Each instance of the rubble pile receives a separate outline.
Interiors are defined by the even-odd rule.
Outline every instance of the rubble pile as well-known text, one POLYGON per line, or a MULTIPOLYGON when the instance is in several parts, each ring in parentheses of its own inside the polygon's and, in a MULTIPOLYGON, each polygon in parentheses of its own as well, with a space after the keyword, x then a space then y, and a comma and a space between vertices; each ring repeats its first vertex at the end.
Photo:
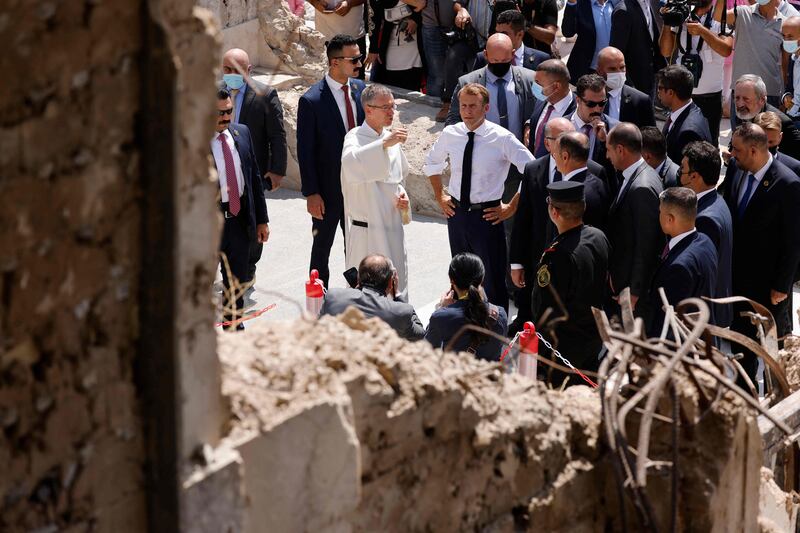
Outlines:
MULTIPOLYGON (((621 507, 608 448, 602 435, 600 406, 597 393, 584 385, 557 392, 522 377, 504 374, 498 365, 477 361, 465 354, 445 354, 423 342, 409 343, 398 338, 388 326, 353 311, 340 317, 290 323, 262 323, 239 335, 220 335, 220 354, 223 367, 223 392, 229 403, 231 415, 225 445, 240 452, 242 460, 242 485, 250 503, 243 509, 245 530, 424 531, 580 531, 621 530, 623 516, 629 528, 637 523, 628 503, 621 507)), ((680 450, 680 489, 679 522, 683 531, 701 531, 734 525, 753 531, 757 527, 760 454, 752 416, 725 394, 704 411, 695 435, 687 428, 680 450)), ((658 517, 669 517, 668 478, 655 474, 648 489, 658 517)), ((701 414, 695 395, 680 395, 682 411, 701 414)), ((670 431, 654 432, 651 450, 665 449, 670 441, 670 431)))

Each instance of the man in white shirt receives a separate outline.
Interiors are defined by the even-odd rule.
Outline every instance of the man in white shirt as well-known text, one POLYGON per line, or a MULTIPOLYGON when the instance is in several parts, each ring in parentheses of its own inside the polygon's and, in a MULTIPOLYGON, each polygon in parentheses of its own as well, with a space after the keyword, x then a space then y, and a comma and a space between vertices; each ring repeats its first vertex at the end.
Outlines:
POLYGON ((407 131, 403 126, 389 130, 393 122, 395 107, 394 99, 389 89, 382 85, 372 84, 362 92, 361 101, 365 111, 365 121, 361 126, 350 131, 345 137, 342 156, 342 189, 344 201, 346 236, 346 268, 357 267, 364 257, 374 254, 380 254, 390 258, 398 273, 397 297, 407 302, 407 261, 402 214, 410 212, 409 200, 402 183, 409 170, 408 163, 400 145, 407 140, 407 131))
POLYGON ((222 279, 225 288, 223 314, 226 329, 244 329, 244 324, 235 322, 242 317, 244 289, 238 283, 248 279, 248 265, 250 246, 254 240, 264 244, 269 237, 268 218, 262 183, 259 173, 248 128, 244 125, 231 123, 234 107, 228 90, 222 84, 218 90, 218 115, 216 133, 211 140, 210 146, 219 178, 220 196, 220 205, 224 218, 223 232, 220 246, 222 279))
POLYGON ((512 164, 522 173, 527 163, 535 158, 507 129, 485 120, 489 107, 489 92, 481 85, 473 83, 464 86, 459 93, 460 111, 462 122, 445 128, 428 154, 423 170, 430 179, 436 199, 448 220, 448 232, 452 256, 464 252, 474 253, 483 260, 486 272, 484 286, 488 300, 493 304, 508 308, 508 298, 505 282, 507 260, 504 230, 501 221, 508 206, 501 203, 505 179, 512 164), (449 189, 444 189, 441 178, 449 159, 450 175, 449 189))

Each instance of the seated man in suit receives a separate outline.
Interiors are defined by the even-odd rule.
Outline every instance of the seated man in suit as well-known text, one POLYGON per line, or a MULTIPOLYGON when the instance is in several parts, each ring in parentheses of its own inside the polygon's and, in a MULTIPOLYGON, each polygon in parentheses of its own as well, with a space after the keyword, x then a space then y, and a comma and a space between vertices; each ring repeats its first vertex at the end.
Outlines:
POLYGON ((678 185, 680 166, 667 156, 667 147, 666 140, 662 132, 654 126, 648 126, 641 129, 642 141, 642 155, 645 160, 657 173, 665 189, 671 187, 678 185))
MULTIPOLYGON (((718 148, 704 141, 697 141, 689 144, 684 150, 680 173, 680 186, 692 189, 697 196, 697 217, 695 223, 697 230, 710 238, 716 249, 717 255, 717 283, 715 289, 715 297, 722 298, 731 296, 731 269, 733 230, 731 213, 724 200, 716 191, 721 166, 720 155, 718 148)), ((731 305, 714 304, 714 324, 723 327, 729 327, 732 319, 731 305)))
POLYGON ((490 96, 490 104, 486 119, 505 128, 521 141, 523 133, 523 124, 533 110, 536 100, 531 88, 534 78, 533 73, 527 69, 510 65, 514 54, 512 40, 500 32, 489 37, 486 46, 487 65, 461 77, 452 97, 452 103, 446 123, 447 127, 461 122, 459 92, 467 84, 476 83, 487 88, 490 96))
MULTIPOLYGON (((240 282, 248 280, 248 267, 251 241, 265 243, 269 236, 268 218, 261 177, 254 154, 250 134, 247 126, 231 123, 234 107, 230 93, 222 83, 218 90, 218 115, 216 133, 211 141, 211 149, 219 180, 220 194, 220 207, 224 216, 224 223, 220 251, 224 258, 220 263, 224 288, 224 322, 230 322, 242 318, 244 292, 237 289, 230 275, 240 282)), ((229 325, 225 329, 244 329, 244 324, 229 325)))
POLYGON ((707 120, 700 109, 692 100, 692 93, 694 85, 693 77, 690 71, 681 65, 671 65, 659 71, 657 75, 657 93, 661 103, 671 112, 662 131, 666 139, 668 157, 674 162, 680 161, 684 147, 693 141, 703 140, 713 144, 717 141, 711 137, 707 120))
POLYGON ((647 332, 650 337, 660 336, 664 324, 665 316, 664 303, 659 294, 659 289, 663 288, 669 305, 676 306, 683 300, 689 298, 714 297, 717 271, 717 253, 711 240, 704 234, 697 231, 695 227, 695 220, 697 212, 697 197, 693 191, 685 187, 673 187, 663 191, 660 195, 659 221, 662 231, 670 239, 662 252, 660 262, 655 271, 650 287, 649 299, 652 303, 652 310, 648 322, 647 332))
POLYGON ((568 38, 578 35, 568 59, 567 65, 572 76, 571 83, 576 83, 581 76, 596 71, 598 67, 598 57, 599 51, 608 46, 610 41, 613 6, 613 2, 606 0, 568 0, 565 7, 562 25, 562 34, 568 38))
POLYGON ((609 116, 621 122, 631 122, 641 128, 648 126, 655 126, 656 122, 652 102, 650 96, 636 89, 630 85, 626 84, 627 79, 625 57, 621 51, 616 48, 609 46, 599 51, 597 58, 597 73, 605 79, 608 96, 608 102, 604 111, 609 116))
POLYGON ((413 341, 424 337, 425 331, 413 307, 409 304, 395 299, 398 291, 398 275, 390 259, 382 255, 375 254, 365 257, 359 264, 356 288, 332 288, 326 292, 320 315, 339 315, 351 306, 359 310, 367 317, 378 317, 393 328, 401 338, 413 341))
MULTIPOLYGON (((583 133, 589 140, 589 158, 604 167, 608 176, 616 176, 613 167, 608 160, 605 154, 605 144, 607 132, 619 122, 604 114, 603 110, 607 104, 605 80, 597 74, 587 74, 578 79, 576 86, 577 102, 576 109, 569 118, 574 124, 576 131, 583 133)), ((608 184, 610 190, 616 190, 617 183, 608 184)))
POLYGON ((780 151, 780 146, 783 136, 781 119, 775 112, 768 111, 760 113, 754 117, 753 123, 761 127, 767 135, 769 151, 772 153, 774 158, 782 163, 795 173, 800 175, 800 161, 780 151))
MULTIPOLYGON (((534 71, 542 61, 550 60, 550 55, 544 52, 528 47, 523 44, 523 37, 525 33, 526 20, 520 11, 516 10, 508 10, 501 13, 497 18, 496 29, 496 33, 501 33, 506 35, 511 39, 514 51, 511 64, 514 66, 519 66, 534 71)), ((485 52, 482 51, 477 54, 473 68, 475 70, 486 66, 486 59, 485 52)))
POLYGON ((551 59, 540 64, 536 72, 532 91, 536 100, 530 120, 525 126, 524 138, 523 142, 537 158, 547 154, 544 144, 544 127, 550 120, 560 117, 569 116, 575 109, 576 104, 569 84, 570 76, 569 71, 564 63, 557 59, 551 59))
MULTIPOLYGON (((781 163, 775 160, 769 151, 765 131, 755 124, 746 122, 737 127, 732 138, 732 154, 735 165, 729 165, 721 189, 733 217, 732 293, 750 298, 767 307, 775 319, 778 337, 784 336, 791 331, 792 285, 800 258, 800 226, 797 215, 797 207, 800 203, 800 179, 781 163)), ((755 338, 755 329, 748 318, 739 316, 739 312, 750 307, 734 305, 732 329, 755 338)), ((746 352, 742 364, 750 377, 755 378, 757 360, 753 354, 746 352)))
POLYGON ((738 123, 752 121, 758 113, 769 111, 774 113, 780 118, 781 124, 782 138, 779 146, 779 150, 790 157, 800 160, 800 130, 795 125, 791 118, 767 102, 767 89, 763 80, 756 75, 748 74, 740 77, 735 83, 734 94, 736 116, 732 118, 732 124, 735 120, 738 123))

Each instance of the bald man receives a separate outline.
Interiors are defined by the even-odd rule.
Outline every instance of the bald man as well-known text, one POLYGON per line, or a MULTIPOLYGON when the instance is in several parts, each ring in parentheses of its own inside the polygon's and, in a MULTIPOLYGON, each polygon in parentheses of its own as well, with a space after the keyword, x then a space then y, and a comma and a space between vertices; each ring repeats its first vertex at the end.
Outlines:
POLYGON ((486 87, 490 95, 490 109, 485 118, 512 132, 522 142, 523 124, 532 113, 536 100, 531 89, 534 79, 534 73, 522 67, 512 66, 514 51, 513 42, 506 34, 495 33, 487 41, 485 54, 488 65, 460 77, 453 95, 451 107, 445 125, 456 125, 460 121, 458 91, 469 83, 477 83, 486 87))
POLYGON ((605 109, 606 114, 620 122, 629 122, 635 124, 640 128, 656 125, 651 98, 646 94, 625 83, 627 79, 625 56, 619 49, 609 46, 599 51, 597 59, 597 73, 606 80, 608 99, 605 109))
MULTIPOLYGON (((279 188, 286 173, 287 161, 287 148, 282 108, 276 89, 252 79, 252 67, 247 53, 243 49, 233 48, 224 53, 222 65, 224 82, 230 92, 234 106, 233 123, 246 125, 250 130, 255 156, 264 191, 279 188)), ((263 245, 255 241, 251 246, 249 262, 249 282, 255 278, 256 264, 261 257, 263 245)))

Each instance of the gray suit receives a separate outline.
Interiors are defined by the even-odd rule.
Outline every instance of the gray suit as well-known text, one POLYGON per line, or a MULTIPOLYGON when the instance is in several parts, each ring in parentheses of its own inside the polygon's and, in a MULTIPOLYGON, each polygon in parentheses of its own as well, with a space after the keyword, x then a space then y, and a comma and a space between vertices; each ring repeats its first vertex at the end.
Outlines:
MULTIPOLYGON (((523 130, 524 123, 531 117, 536 100, 532 92, 531 87, 534 80, 534 72, 523 67, 512 66, 511 70, 514 82, 519 108, 518 116, 520 120, 519 131, 523 130)), ((458 91, 468 83, 478 83, 486 88, 487 68, 484 67, 461 76, 453 93, 450 109, 445 124, 450 125, 457 124, 460 120, 458 91)), ((490 102, 491 107, 495 102, 490 102)))
POLYGON ((342 313, 351 306, 357 308, 367 317, 376 317, 381 319, 395 330, 399 336, 408 340, 418 340, 424 337, 425 331, 414 309, 410 304, 394 300, 368 287, 362 289, 346 288, 332 288, 327 291, 320 314, 334 316, 342 313))

